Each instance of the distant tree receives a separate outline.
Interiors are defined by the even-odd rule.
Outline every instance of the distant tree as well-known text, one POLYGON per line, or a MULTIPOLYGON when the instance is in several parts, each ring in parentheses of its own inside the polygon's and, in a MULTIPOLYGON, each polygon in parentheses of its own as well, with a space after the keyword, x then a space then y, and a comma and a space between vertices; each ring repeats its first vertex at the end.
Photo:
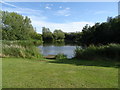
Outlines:
POLYGON ((108 23, 112 21, 112 17, 108 17, 107 20, 108 23))
POLYGON ((65 33, 65 41, 68 42, 74 42, 72 43, 82 42, 80 40, 81 36, 81 32, 73 32, 69 33, 65 33))
POLYGON ((42 29, 43 41, 53 41, 53 37, 52 33, 49 28, 42 27, 42 29))
POLYGON ((64 40, 65 36, 64 32, 62 30, 58 30, 56 29, 53 34, 55 40, 64 40))

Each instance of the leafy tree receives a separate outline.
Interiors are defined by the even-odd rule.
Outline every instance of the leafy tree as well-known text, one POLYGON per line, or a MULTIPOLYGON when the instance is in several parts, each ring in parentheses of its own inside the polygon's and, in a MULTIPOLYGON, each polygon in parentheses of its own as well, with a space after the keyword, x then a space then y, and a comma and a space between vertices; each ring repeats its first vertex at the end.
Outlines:
POLYGON ((56 29, 53 34, 54 38, 54 39, 58 41, 58 40, 62 41, 60 40, 64 40, 65 36, 64 32, 62 30, 58 30, 56 29))
POLYGON ((25 17, 21 15, 14 12, 1 11, 2 15, 2 39, 5 40, 29 40, 34 38, 33 36, 37 35, 31 23, 30 17, 29 19, 27 16, 25 17), (33 35, 34 34, 36 35, 33 35))
POLYGON ((47 28, 43 27, 42 29, 43 41, 53 41, 53 37, 52 33, 49 28, 47 28))
POLYGON ((71 33, 65 33, 65 42, 72 42, 76 43, 81 42, 80 40, 81 36, 81 32, 73 32, 71 33))
POLYGON ((110 17, 108 17, 107 22, 104 22, 100 24, 101 23, 96 23, 94 26, 90 27, 87 25, 83 28, 80 40, 81 42, 82 43, 87 45, 94 44, 96 45, 101 44, 117 43, 120 43, 120 17, 118 16, 114 18, 110 17))

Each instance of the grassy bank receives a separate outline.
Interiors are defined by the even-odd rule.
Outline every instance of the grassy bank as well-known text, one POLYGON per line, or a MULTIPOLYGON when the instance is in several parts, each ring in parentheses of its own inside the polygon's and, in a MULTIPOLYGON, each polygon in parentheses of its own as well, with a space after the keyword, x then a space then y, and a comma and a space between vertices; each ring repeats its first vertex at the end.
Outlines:
POLYGON ((118 69, 116 66, 117 63, 100 61, 97 60, 97 62, 95 61, 79 60, 54 60, 40 59, 34 60, 36 59, 31 59, 13 58, 3 58, 2 63, 3 61, 3 71, 2 76, 3 84, 3 88, 118 88, 118 69))
POLYGON ((84 49, 82 49, 77 47, 75 51, 75 58, 82 59, 101 59, 105 58, 109 60, 109 59, 114 60, 120 60, 120 44, 107 44, 109 45, 96 46, 92 45, 84 49))
POLYGON ((3 45, 5 44, 9 45, 12 44, 16 44, 25 46, 29 46, 30 44, 30 46, 35 45, 33 46, 41 45, 43 42, 39 40, 15 40, 11 41, 5 40, 3 40, 1 41, 3 45))
POLYGON ((37 58, 43 56, 40 54, 40 50, 39 52, 35 45, 36 45, 41 42, 37 41, 39 42, 35 41, 2 41, 2 54, 0 54, 1 57, 15 57, 30 58, 37 58))

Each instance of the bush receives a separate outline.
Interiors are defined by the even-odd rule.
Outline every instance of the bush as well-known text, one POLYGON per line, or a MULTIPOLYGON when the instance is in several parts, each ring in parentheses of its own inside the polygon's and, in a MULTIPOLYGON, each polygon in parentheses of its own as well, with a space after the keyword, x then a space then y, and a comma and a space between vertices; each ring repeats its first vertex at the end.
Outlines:
POLYGON ((62 54, 64 53, 61 53, 57 54, 55 58, 60 60, 61 59, 66 59, 67 57, 67 55, 62 54))
POLYGON ((29 41, 17 41, 19 42, 15 41, 3 41, 2 46, 2 55, 0 56, 9 57, 15 57, 30 58, 35 58, 42 57, 42 56, 36 47, 37 46, 32 45, 34 44, 28 43, 27 42, 29 41))
POLYGON ((120 44, 108 44, 110 45, 96 46, 92 45, 84 49, 80 48, 77 47, 75 50, 75 58, 84 59, 88 59, 103 58, 115 59, 119 60, 120 58, 120 44))

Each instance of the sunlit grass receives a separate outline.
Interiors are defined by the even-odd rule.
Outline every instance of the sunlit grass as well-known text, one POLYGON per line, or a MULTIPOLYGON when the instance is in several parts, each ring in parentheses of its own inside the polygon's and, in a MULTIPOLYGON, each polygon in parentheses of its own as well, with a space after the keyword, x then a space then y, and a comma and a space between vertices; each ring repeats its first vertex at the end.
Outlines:
MULTIPOLYGON (((74 60, 68 61, 70 62, 69 64, 67 60, 66 62, 62 62, 55 60, 40 59, 36 60, 30 59, 12 58, 3 58, 3 74, 2 72, 3 80, 3 88, 117 88, 118 86, 118 68, 116 68, 111 65, 109 66, 95 65, 95 60, 92 66, 92 62, 82 61, 80 63, 80 60, 74 62, 74 60), (80 64, 76 65, 78 64, 74 64, 78 62, 80 64), (91 63, 89 64, 86 63, 91 63)), ((106 63, 104 62, 103 62, 104 64, 106 63)), ((101 62, 102 64, 102 61, 101 62)))

